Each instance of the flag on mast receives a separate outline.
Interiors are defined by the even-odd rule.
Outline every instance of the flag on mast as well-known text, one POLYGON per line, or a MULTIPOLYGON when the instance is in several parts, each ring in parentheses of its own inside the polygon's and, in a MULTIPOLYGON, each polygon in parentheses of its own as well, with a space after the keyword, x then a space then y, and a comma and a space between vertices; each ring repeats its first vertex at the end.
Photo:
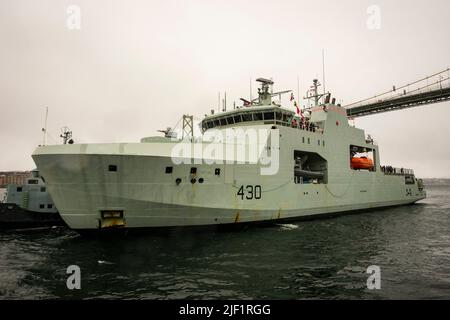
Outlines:
POLYGON ((291 94, 290 101, 292 101, 296 98, 294 98, 294 95, 291 91, 291 94))
POLYGON ((294 105, 296 108, 296 114, 300 116, 302 119, 303 121, 304 117, 303 112, 301 111, 296 101, 294 101, 294 105))
POLYGON ((300 111, 296 101, 294 101, 294 105, 296 108, 296 112, 298 116, 300 113, 300 111))

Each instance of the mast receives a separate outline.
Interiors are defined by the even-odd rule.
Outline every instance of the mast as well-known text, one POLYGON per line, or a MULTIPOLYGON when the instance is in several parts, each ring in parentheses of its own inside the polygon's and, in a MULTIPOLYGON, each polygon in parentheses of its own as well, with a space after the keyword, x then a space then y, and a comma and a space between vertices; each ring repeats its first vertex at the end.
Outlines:
POLYGON ((319 83, 318 79, 313 79, 313 85, 306 93, 306 97, 303 98, 306 99, 311 100, 309 99, 314 99, 314 106, 318 106, 320 98, 324 96, 326 94, 319 94, 318 89, 318 88, 321 84, 319 83))
POLYGON ((319 104, 319 99, 318 88, 320 85, 317 79, 314 79, 313 82, 314 100, 315 106, 318 106, 319 104))
POLYGON ((224 93, 224 104, 223 111, 226 112, 227 105, 226 94, 226 90, 224 93))
POLYGON ((220 95, 220 91, 218 94, 218 104, 217 109, 218 107, 218 113, 220 113, 220 106, 221 102, 220 95))
POLYGON ((46 112, 45 116, 44 127, 42 128, 43 134, 43 144, 45 147, 46 143, 47 127, 48 111, 48 107, 46 107, 46 112))
POLYGON ((323 76, 323 95, 327 94, 326 93, 325 82, 325 56, 324 49, 322 49, 322 60, 323 76))
POLYGON ((250 105, 251 105, 253 100, 252 95, 252 78, 250 78, 250 88, 249 86, 250 90, 250 105))

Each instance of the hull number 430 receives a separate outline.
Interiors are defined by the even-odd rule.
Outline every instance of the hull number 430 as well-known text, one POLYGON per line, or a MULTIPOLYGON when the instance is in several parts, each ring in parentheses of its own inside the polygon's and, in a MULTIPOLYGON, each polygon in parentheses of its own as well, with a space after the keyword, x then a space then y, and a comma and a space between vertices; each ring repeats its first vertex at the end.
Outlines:
POLYGON ((247 199, 245 200, 260 199, 261 199, 262 189, 260 185, 254 185, 256 186, 251 185, 247 185, 247 186, 242 185, 239 189, 237 196, 241 196, 241 200, 247 199))

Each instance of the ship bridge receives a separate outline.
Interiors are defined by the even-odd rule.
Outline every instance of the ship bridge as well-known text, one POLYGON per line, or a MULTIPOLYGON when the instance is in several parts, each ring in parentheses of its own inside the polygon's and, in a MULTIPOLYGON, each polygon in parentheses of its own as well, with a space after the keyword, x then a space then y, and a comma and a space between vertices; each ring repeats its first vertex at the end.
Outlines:
MULTIPOLYGON (((261 84, 261 88, 258 89, 258 98, 248 100, 241 98, 245 105, 236 108, 230 111, 226 111, 216 114, 211 110, 211 115, 205 116, 200 125, 202 132, 215 128, 221 128, 241 126, 268 125, 277 125, 296 128, 306 130, 315 131, 319 128, 318 124, 309 123, 306 127, 306 122, 300 121, 299 116, 295 112, 284 107, 272 100, 272 97, 279 96, 281 101, 281 95, 292 92, 292 89, 273 93, 273 81, 265 78, 259 78, 255 80, 261 84)), ((308 116, 304 116, 305 120, 309 120, 308 116)))
POLYGON ((295 113, 292 111, 282 107, 274 106, 264 106, 244 107, 225 112, 215 115, 211 115, 204 118, 201 123, 201 128, 203 132, 209 129, 216 128, 242 126, 261 125, 273 124, 274 125, 290 126, 293 117, 295 113))
POLYGON ((345 109, 335 106, 327 105, 325 109, 321 107, 309 110, 310 115, 305 115, 303 119, 293 111, 280 106, 266 106, 244 107, 225 112, 215 115, 206 116, 201 122, 200 126, 203 133, 208 130, 214 128, 218 129, 235 127, 240 126, 273 125, 274 126, 278 125, 295 129, 309 131, 320 134, 324 133, 324 124, 325 118, 319 118, 312 116, 319 111, 336 111, 333 107, 337 109, 342 109, 345 116, 345 109))

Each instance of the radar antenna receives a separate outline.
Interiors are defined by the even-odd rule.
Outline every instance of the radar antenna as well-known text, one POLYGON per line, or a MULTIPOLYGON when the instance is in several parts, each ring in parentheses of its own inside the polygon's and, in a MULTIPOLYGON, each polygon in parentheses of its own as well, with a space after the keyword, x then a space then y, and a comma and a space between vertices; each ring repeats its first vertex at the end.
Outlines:
MULTIPOLYGON (((272 103, 272 97, 276 96, 280 96, 280 101, 281 99, 281 95, 283 94, 292 92, 292 90, 289 90, 277 92, 273 93, 273 84, 274 84, 273 80, 264 78, 259 78, 255 80, 261 83, 261 88, 258 88, 258 98, 255 99, 251 101, 252 105, 254 101, 255 102, 259 105, 271 105, 272 103)), ((245 102, 242 98, 241 100, 245 102)))

